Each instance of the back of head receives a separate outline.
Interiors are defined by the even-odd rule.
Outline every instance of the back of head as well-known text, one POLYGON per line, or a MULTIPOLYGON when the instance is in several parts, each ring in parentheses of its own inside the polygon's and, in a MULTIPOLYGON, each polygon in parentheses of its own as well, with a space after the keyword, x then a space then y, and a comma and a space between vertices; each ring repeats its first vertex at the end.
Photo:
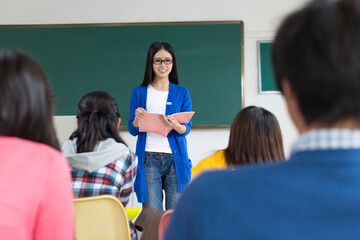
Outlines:
POLYGON ((279 28, 273 48, 273 60, 276 78, 278 84, 280 88, 284 80, 287 79, 295 94, 299 104, 299 108, 307 124, 316 122, 329 125, 348 118, 360 119, 360 36, 360 0, 318 0, 312 2, 302 9, 290 15, 279 28))
POLYGON ((12 136, 43 143, 53 147, 59 150, 59 144, 57 140, 53 123, 53 101, 52 94, 46 74, 36 61, 29 57, 21 53, 15 52, 5 52, 0 54, 0 135, 5 136, 12 136))
POLYGON ((280 160, 284 158, 282 135, 279 124, 276 118, 272 113, 261 107, 250 106, 243 109, 237 114, 232 123, 231 127, 228 147, 225 150, 225 154, 227 165, 237 165, 258 163, 265 162, 270 162, 274 160, 280 160))
POLYGON ((77 138, 77 152, 80 153, 93 151, 98 141, 104 140, 108 138, 113 138, 117 142, 124 143, 118 132, 118 120, 120 120, 120 114, 116 100, 105 91, 94 91, 83 96, 78 104, 77 114, 78 126, 77 130, 69 138, 72 139, 77 138))

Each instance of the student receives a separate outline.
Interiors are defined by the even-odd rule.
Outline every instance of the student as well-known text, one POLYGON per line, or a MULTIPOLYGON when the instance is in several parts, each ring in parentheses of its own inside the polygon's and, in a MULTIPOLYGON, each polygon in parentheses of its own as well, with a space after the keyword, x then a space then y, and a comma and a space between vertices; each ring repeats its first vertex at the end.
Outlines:
POLYGON ((179 85, 175 53, 171 45, 164 42, 154 42, 150 47, 148 51, 144 79, 141 85, 134 89, 131 96, 130 107, 130 115, 128 126, 130 134, 138 136, 136 148, 136 153, 139 159, 139 170, 135 184, 135 190, 137 194, 138 201, 143 203, 143 208, 163 209, 162 205, 163 201, 162 188, 165 192, 165 205, 166 209, 172 208, 176 199, 177 193, 183 189, 187 185, 191 178, 191 169, 192 165, 188 156, 186 138, 185 136, 190 132, 192 121, 183 125, 170 115, 175 113, 191 111, 191 102, 190 95, 187 89, 179 85), (139 132, 139 119, 141 119, 145 111, 153 113, 158 113, 163 114, 161 119, 164 125, 174 129, 165 137, 156 133, 151 133, 139 132))
POLYGON ((0 190, 1 194, 0 207, 0 239, 35 240, 46 240, 50 239, 59 240, 68 240, 74 238, 74 228, 72 194, 70 176, 66 159, 59 151, 59 144, 57 140, 53 123, 53 98, 48 79, 44 71, 35 60, 21 53, 8 51, 0 54, 0 190))
MULTIPOLYGON (((61 148, 63 153, 67 156, 71 168, 72 180, 72 185, 75 198, 88 197, 107 194, 117 197, 125 207, 129 200, 133 187, 133 179, 136 175, 137 167, 137 158, 129 149, 120 136, 118 131, 118 127, 121 120, 118 105, 115 99, 106 92, 102 91, 95 91, 87 94, 82 97, 78 105, 77 114, 78 127, 71 135, 69 140, 63 143, 61 148)), ((134 224, 129 220, 131 236, 133 240, 137 238, 134 224)))
POLYGON ((360 27, 360 0, 345 0, 329 1, 319 0, 311 2, 285 19, 276 35, 273 50, 273 61, 277 82, 283 93, 291 117, 300 134, 300 138, 293 147, 289 160, 281 163, 242 168, 234 171, 211 172, 203 174, 190 185, 179 200, 166 235, 166 239, 254 239, 360 239, 360 233, 360 156, 360 27))
POLYGON ((192 169, 193 178, 206 171, 216 169, 234 168, 237 165, 244 165, 271 162, 284 159, 283 142, 279 124, 275 116, 270 112, 263 108, 254 106, 250 106, 243 109, 237 114, 232 123, 230 131, 229 143, 227 148, 223 150, 219 150, 209 157, 203 160, 192 169))

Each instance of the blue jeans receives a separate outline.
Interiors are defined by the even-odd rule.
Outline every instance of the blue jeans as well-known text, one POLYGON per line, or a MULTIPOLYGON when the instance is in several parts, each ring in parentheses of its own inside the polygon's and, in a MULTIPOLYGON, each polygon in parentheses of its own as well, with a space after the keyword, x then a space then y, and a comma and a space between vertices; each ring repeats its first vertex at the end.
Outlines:
POLYGON ((147 208, 158 209, 163 210, 163 189, 165 193, 165 206, 166 210, 173 208, 176 200, 178 196, 177 190, 177 186, 176 171, 173 156, 172 154, 158 155, 151 152, 145 155, 145 159, 144 164, 146 180, 147 188, 147 197, 148 201, 143 203, 143 208, 147 208))

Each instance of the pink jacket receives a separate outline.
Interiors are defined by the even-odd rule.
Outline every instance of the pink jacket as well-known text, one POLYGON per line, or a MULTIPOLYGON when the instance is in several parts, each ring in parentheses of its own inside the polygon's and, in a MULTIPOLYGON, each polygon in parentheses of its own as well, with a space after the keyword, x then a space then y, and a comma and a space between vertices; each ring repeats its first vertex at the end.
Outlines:
POLYGON ((40 240, 70 240, 74 239, 74 228, 71 180, 68 164, 66 159, 61 153, 46 145, 12 137, 0 137, 0 239, 6 239, 29 240, 35 239, 40 240))

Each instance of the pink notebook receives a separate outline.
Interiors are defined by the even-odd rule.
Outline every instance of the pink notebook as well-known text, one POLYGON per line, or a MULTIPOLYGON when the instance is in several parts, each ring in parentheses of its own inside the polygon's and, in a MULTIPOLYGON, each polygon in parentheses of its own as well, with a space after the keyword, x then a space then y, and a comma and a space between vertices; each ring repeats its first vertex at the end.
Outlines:
MULTIPOLYGON (((144 112, 144 118, 140 119, 139 122, 139 131, 142 132, 151 132, 160 134, 166 137, 168 134, 172 129, 165 126, 163 124, 160 119, 161 114, 144 112)), ((194 114, 195 112, 191 111, 193 112, 183 112, 172 114, 172 116, 176 118, 179 123, 183 124, 187 124, 190 120, 194 114)))

